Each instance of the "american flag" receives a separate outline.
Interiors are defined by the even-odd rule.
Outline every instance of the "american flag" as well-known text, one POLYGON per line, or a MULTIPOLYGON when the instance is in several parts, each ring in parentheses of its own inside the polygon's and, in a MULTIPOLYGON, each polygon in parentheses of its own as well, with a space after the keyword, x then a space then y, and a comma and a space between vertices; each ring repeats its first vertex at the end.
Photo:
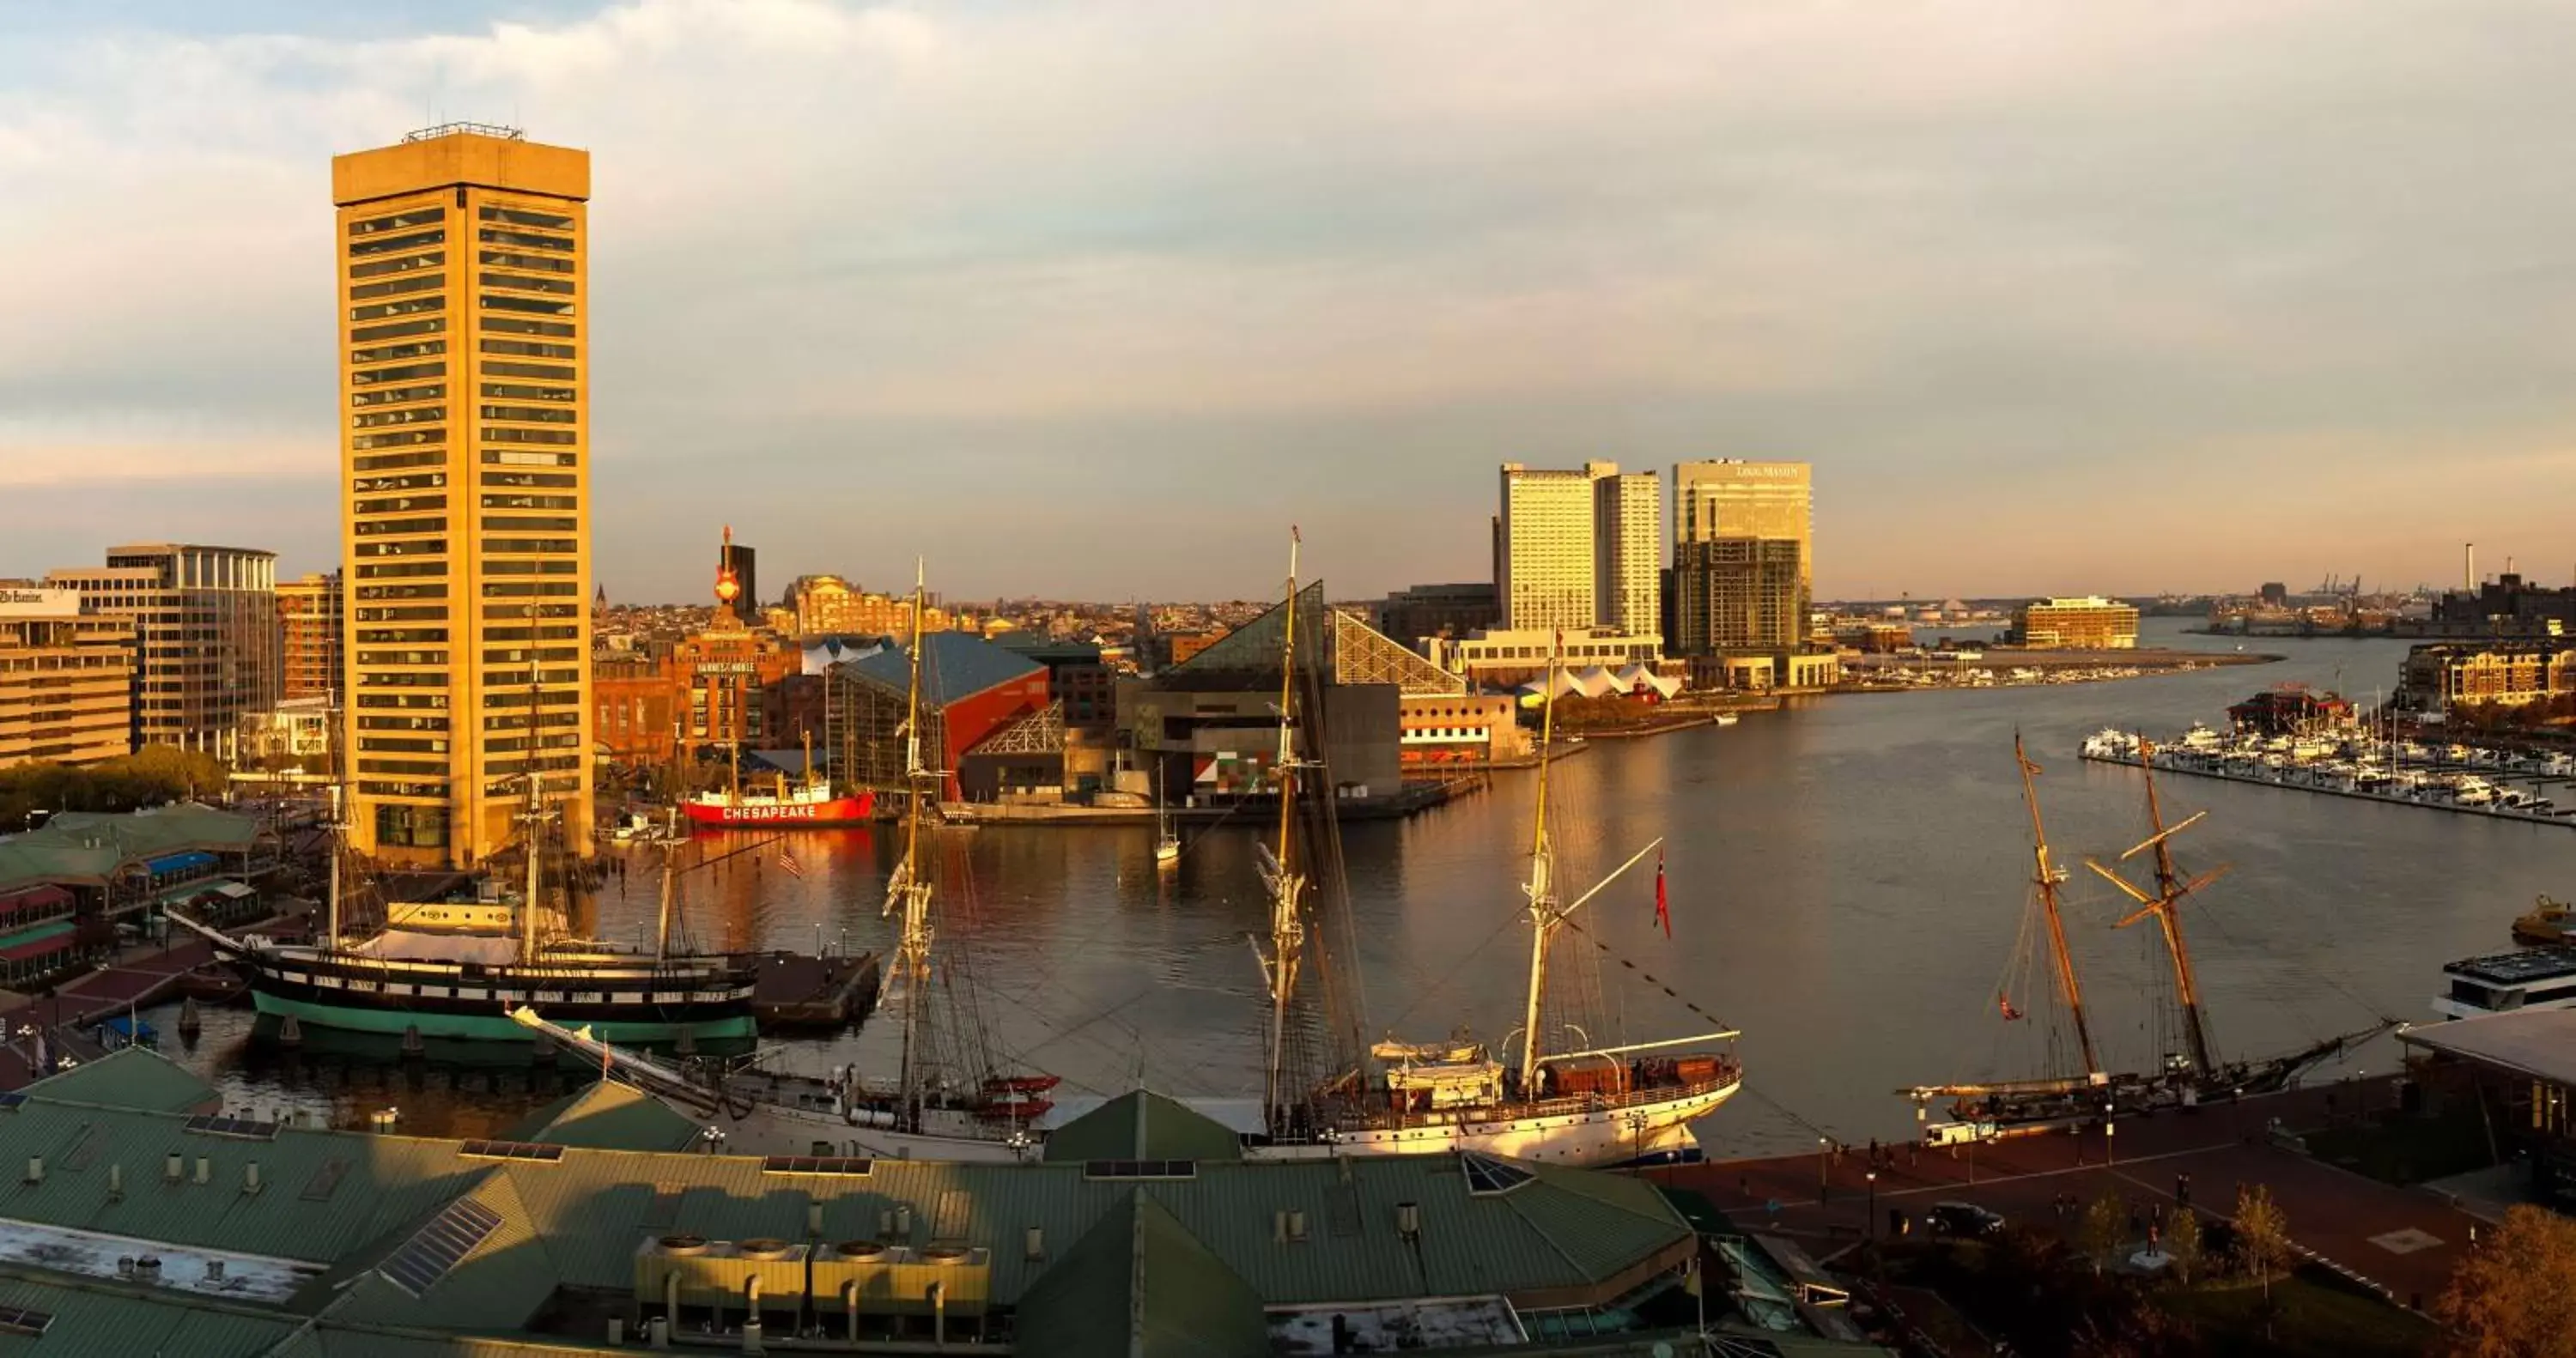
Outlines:
POLYGON ((802 878, 802 867, 790 850, 782 848, 778 855, 777 862, 782 869, 790 874, 802 878))

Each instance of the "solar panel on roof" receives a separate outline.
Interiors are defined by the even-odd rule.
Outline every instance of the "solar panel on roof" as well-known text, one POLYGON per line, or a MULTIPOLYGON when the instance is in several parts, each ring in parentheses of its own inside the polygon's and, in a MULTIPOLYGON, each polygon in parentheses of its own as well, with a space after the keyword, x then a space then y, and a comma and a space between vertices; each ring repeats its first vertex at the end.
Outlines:
POLYGON ((468 1158, 499 1159, 548 1163, 560 1161, 566 1148, 559 1144, 488 1140, 468 1140, 459 1145, 458 1155, 468 1158))
POLYGON ((192 1116, 184 1125, 184 1131, 205 1135, 247 1140, 274 1141, 280 1128, 277 1123, 210 1115, 192 1116))
POLYGON ((400 1248, 377 1271, 389 1281, 416 1299, 425 1295, 452 1268, 499 1227, 502 1217, 491 1209, 471 1199, 460 1199, 447 1207, 400 1248))
POLYGON ((1505 1193, 1532 1180, 1534 1175, 1523 1167, 1476 1152, 1461 1152, 1461 1160, 1471 1194, 1488 1195, 1505 1193))
POLYGON ((1195 1161, 1186 1159, 1164 1160, 1094 1160, 1085 1163, 1085 1177, 1089 1179, 1183 1179, 1195 1177, 1195 1161))
POLYGON ((843 1176, 861 1177, 872 1173, 873 1159, 848 1157, 772 1156, 763 1159, 764 1174, 789 1175, 843 1176))
POLYGON ((49 1313, 14 1307, 0 1306, 0 1332, 40 1338, 53 1322, 53 1316, 49 1313))

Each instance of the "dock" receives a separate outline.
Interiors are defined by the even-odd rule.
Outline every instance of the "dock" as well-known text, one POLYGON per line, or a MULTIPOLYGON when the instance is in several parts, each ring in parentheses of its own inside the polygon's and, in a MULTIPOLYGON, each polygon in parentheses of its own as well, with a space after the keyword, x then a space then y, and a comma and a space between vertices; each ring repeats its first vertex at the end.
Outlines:
POLYGON ((779 951, 751 956, 759 969, 754 990, 754 1016, 761 1033, 830 1031, 864 1019, 873 1009, 879 995, 882 971, 879 955, 871 951, 850 955, 817 955, 779 951))
MULTIPOLYGON (((2420 795, 2403 788, 2379 789, 2363 787, 2297 766, 2237 768, 2159 746, 2152 770, 2161 773, 2176 773, 2272 788, 2350 798, 2388 805, 2422 808, 2524 824, 2576 828, 2576 807, 2539 809, 2495 803, 2464 803, 2438 792, 2420 795)), ((2145 765, 2134 751, 2107 748, 2088 740, 2081 754, 2086 761, 2137 768, 2145 765)), ((2429 771, 2478 773, 2481 777, 2511 777, 2496 769, 2453 764, 2429 771)), ((2531 780, 2536 787, 2552 780, 2534 775, 2531 780)))

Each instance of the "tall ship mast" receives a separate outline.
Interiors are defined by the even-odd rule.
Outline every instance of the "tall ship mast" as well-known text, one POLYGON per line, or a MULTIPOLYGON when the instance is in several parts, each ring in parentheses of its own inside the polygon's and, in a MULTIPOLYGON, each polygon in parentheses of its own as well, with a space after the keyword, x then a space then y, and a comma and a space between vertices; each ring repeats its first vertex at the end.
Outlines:
MULTIPOLYGON (((814 764, 810 741, 805 745, 805 768, 795 783, 780 773, 767 788, 743 786, 741 741, 730 726, 726 733, 728 776, 726 786, 683 796, 679 809, 693 826, 777 828, 829 827, 865 824, 874 816, 874 793, 868 789, 836 794, 830 779, 814 764)), ((747 642, 751 634, 747 617, 737 607, 741 589, 731 565, 730 525, 724 531, 713 591, 718 603, 709 632, 710 638, 735 637, 747 642)))
POLYGON ((1549 658, 1550 697, 1542 716, 1542 757, 1535 781, 1533 836, 1523 910, 1532 928, 1527 983, 1518 1037, 1520 1059, 1508 1067, 1483 1043, 1463 1034, 1435 1042, 1384 1041, 1374 1044, 1361 1061, 1301 1090, 1282 1087, 1283 1055, 1296 1024, 1299 966, 1307 938, 1309 880, 1299 869, 1291 801, 1299 779, 1320 770, 1320 725, 1307 720, 1295 657, 1296 556, 1293 532, 1279 732, 1282 801, 1272 893, 1272 929, 1265 969, 1270 1001, 1270 1086, 1265 1102, 1272 1154, 1475 1152, 1576 1164, 1634 1162, 1687 1153, 1693 1145, 1688 1124, 1712 1112, 1742 1087, 1742 1068, 1730 1049, 1693 1048, 1735 1039, 1732 1028, 1630 1044, 1599 1042, 1597 975, 1581 992, 1592 1013, 1558 1016, 1551 995, 1551 944, 1585 905, 1663 844, 1653 840, 1570 903, 1559 897, 1549 815, 1554 693, 1562 651, 1549 658), (1308 736, 1303 758, 1292 739, 1299 728, 1308 736), (1573 1037, 1562 1049, 1551 1049, 1559 1033, 1573 1037))
MULTIPOLYGON (((2152 893, 2122 877, 2114 867, 2087 857, 2086 866, 2119 889, 2137 907, 2114 923, 2118 929, 2155 917, 2173 973, 2174 997, 2184 1051, 2166 1053, 2156 1070, 2107 1071, 2095 1048, 2073 956, 2067 942, 2060 889, 2069 875, 2051 861, 2034 782, 2041 770, 2015 735, 2015 752, 2031 820, 2034 851, 2033 908, 2044 920, 2055 993, 2070 1022, 2084 1064, 2081 1073, 1918 1086, 1898 1092, 1913 1101, 1929 1138, 1944 1141, 2063 1127, 2165 1107, 2189 1107, 2206 1100, 2285 1089, 2312 1067, 2396 1026, 2387 1020, 2273 1058, 2228 1063, 2217 1056, 2179 913, 2181 902, 2225 876, 2225 866, 2188 878, 2175 862, 2171 840, 2205 818, 2205 811, 2168 826, 2150 768, 2145 786, 2149 836, 2119 856, 2119 863, 2152 852, 2156 887, 2152 893), (1944 1098, 1955 1121, 1931 1126, 1928 1109, 1944 1098)), ((2010 979, 1996 997, 1996 1012, 2009 1024, 2028 1017, 2012 1004, 2010 979)))

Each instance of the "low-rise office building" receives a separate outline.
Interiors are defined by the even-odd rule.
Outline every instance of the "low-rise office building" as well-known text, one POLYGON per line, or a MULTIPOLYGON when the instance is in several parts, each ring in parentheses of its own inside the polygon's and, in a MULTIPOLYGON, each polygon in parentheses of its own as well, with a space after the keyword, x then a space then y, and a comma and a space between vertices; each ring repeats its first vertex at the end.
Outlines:
POLYGON ((2427 712, 2444 712, 2455 705, 2472 706, 2484 704, 2515 707, 2576 693, 2576 640, 2425 644, 2412 647, 2401 667, 2399 704, 2427 712))
POLYGON ((1623 668, 1630 664, 1659 665, 1664 647, 1661 636, 1623 634, 1604 629, 1583 629, 1560 632, 1544 630, 1489 630, 1458 640, 1431 639, 1424 651, 1432 663, 1479 688, 1512 687, 1544 674, 1553 660, 1569 668, 1623 668))
POLYGON ((132 752, 132 706, 135 669, 135 629, 125 619, 82 614, 79 595, 73 590, 0 587, 0 767, 33 760, 87 766, 132 752))
POLYGON ((263 550, 182 544, 141 544, 110 548, 104 568, 67 568, 48 573, 46 585, 78 592, 82 613, 127 620, 136 630, 137 662, 133 706, 133 745, 166 744, 232 758, 242 715, 270 709, 281 696, 280 631, 276 611, 274 554, 263 550))
POLYGON ((2133 649, 2137 646, 2139 611, 2135 606, 2098 596, 2036 600, 2014 609, 2009 637, 2012 644, 2031 649, 2062 649, 2089 650, 2133 649))

